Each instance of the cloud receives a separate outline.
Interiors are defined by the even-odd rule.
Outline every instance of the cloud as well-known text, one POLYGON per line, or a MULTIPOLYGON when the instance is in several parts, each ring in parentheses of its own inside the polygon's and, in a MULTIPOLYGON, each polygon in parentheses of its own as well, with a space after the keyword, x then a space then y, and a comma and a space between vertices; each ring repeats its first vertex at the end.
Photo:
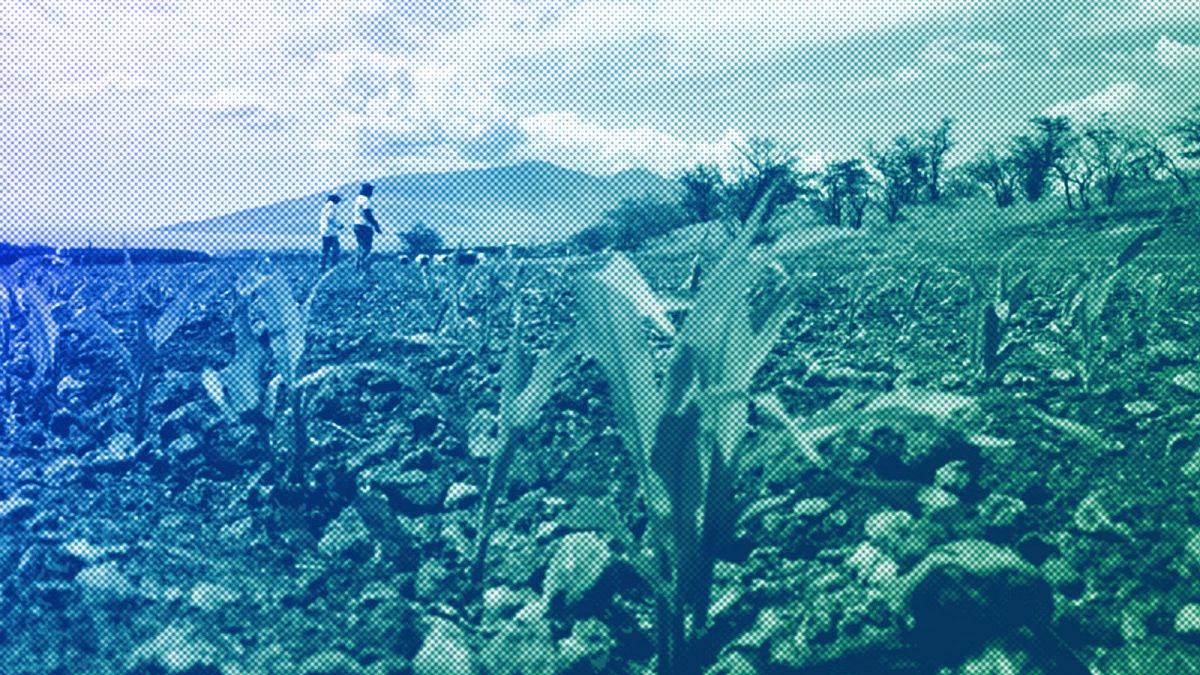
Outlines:
POLYGON ((844 93, 860 93, 903 88, 923 81, 926 77, 925 73, 920 70, 909 67, 902 67, 894 70, 887 75, 857 79, 844 82, 841 88, 844 93))
POLYGON ((103 95, 115 95, 144 93, 152 91, 156 85, 155 81, 149 78, 138 76, 122 70, 113 70, 99 77, 76 81, 66 80, 55 82, 59 96, 70 99, 91 99, 103 95))
POLYGON ((1004 54, 1005 48, 1003 44, 995 41, 985 40, 968 40, 957 37, 946 37, 928 43, 922 53, 922 59, 929 64, 945 66, 982 61, 993 61, 1004 54))
POLYGON ((1045 111, 1048 116, 1064 116, 1079 120, 1087 120, 1103 114, 1117 114, 1126 113, 1145 106, 1148 93, 1137 84, 1132 82, 1119 82, 1111 85, 1105 89, 1092 95, 1077 99, 1059 102, 1045 111))
POLYGON ((514 150, 527 140, 527 135, 518 125, 508 122, 497 122, 488 127, 485 131, 476 137, 460 143, 458 149, 459 154, 468 160, 494 164, 502 163, 511 158, 514 150))
POLYGON ((728 130, 719 140, 690 142, 646 126, 634 127, 612 127, 585 120, 571 112, 563 111, 533 115, 520 120, 519 127, 526 140, 516 149, 522 156, 539 158, 567 167, 602 174, 610 174, 632 168, 645 168, 667 175, 701 162, 727 167, 737 162, 737 147, 745 144, 745 135, 736 130, 728 130))
POLYGON ((172 98, 171 103, 177 106, 221 113, 229 113, 242 115, 253 113, 263 108, 262 103, 259 98, 244 88, 235 86, 215 88, 209 92, 198 95, 179 95, 172 98))
POLYGON ((1171 69, 1193 71, 1200 66, 1200 45, 1177 42, 1163 36, 1155 44, 1154 53, 1156 62, 1163 67, 1171 69))

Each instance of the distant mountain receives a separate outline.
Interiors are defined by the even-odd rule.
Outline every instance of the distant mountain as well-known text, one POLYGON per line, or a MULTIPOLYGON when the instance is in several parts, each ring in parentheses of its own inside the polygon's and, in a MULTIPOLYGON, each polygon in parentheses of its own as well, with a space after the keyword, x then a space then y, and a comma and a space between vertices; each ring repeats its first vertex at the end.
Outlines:
MULTIPOLYGON (((610 176, 597 176, 538 161, 530 161, 510 166, 453 172, 398 175, 370 180, 375 185, 374 210, 385 229, 404 231, 420 221, 441 232, 448 245, 499 245, 511 239, 521 243, 541 243, 560 240, 594 223, 624 199, 650 195, 661 198, 676 198, 678 188, 674 182, 646 170, 629 170, 610 176)), ((177 224, 161 228, 165 232, 254 236, 303 235, 316 236, 316 218, 325 193, 278 202, 205 220, 177 224)), ((349 200, 357 194, 358 182, 341 186, 337 190, 345 200, 341 206, 344 219, 349 216, 349 200)))

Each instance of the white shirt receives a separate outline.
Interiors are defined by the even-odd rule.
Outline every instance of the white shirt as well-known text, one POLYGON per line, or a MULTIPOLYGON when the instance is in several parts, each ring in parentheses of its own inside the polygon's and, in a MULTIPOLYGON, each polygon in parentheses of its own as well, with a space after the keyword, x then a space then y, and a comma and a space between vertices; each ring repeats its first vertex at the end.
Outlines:
POLYGON ((370 198, 365 195, 360 194, 355 199, 353 203, 353 215, 352 224, 356 226, 368 224, 364 214, 365 211, 371 208, 370 202, 370 198))
POLYGON ((335 237, 340 235, 341 230, 341 226, 337 219, 336 206, 333 202, 326 201, 321 210, 319 218, 319 226, 322 236, 327 237, 335 237))

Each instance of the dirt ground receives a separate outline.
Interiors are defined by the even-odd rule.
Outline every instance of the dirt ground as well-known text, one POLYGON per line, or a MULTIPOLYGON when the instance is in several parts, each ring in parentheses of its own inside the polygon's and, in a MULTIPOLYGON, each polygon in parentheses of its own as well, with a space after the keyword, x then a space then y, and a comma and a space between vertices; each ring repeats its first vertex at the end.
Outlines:
MULTIPOLYGON (((490 269, 468 282, 457 320, 440 314, 445 287, 466 282, 469 269, 416 269, 382 258, 369 278, 346 274, 317 294, 302 373, 337 365, 306 398, 311 443, 299 488, 282 481, 280 456, 288 451, 286 418, 269 425, 229 422, 206 393, 200 372, 227 366, 233 355, 233 279, 253 262, 139 269, 153 311, 211 267, 215 290, 164 345, 153 373, 146 443, 130 437, 133 382, 109 343, 70 323, 77 308, 95 305, 128 343, 134 302, 119 268, 40 269, 33 280, 51 300, 60 331, 55 369, 38 385, 28 318, 14 307, 5 382, 9 405, 0 445, 0 665, 4 673, 639 673, 653 670, 652 594, 620 557, 646 527, 633 466, 616 432, 606 385, 594 364, 576 358, 520 450, 481 588, 468 575, 488 461, 468 444, 471 418, 498 405, 500 368, 512 323, 513 292, 489 292, 490 269), (517 612, 542 595, 552 557, 576 542, 603 542, 603 562, 573 597, 554 597, 544 621, 522 622, 517 612)), ((1024 250, 1060 252, 1010 261, 1035 270, 1028 299, 1005 327, 1014 352, 992 377, 978 378, 974 348, 979 300, 996 274, 996 257, 931 245, 901 259, 884 243, 789 259, 804 298, 754 385, 778 394, 791 416, 811 417, 846 394, 879 395, 909 387, 970 398, 978 414, 945 429, 918 420, 849 428, 820 447, 847 476, 891 490, 855 489, 780 449, 743 481, 756 507, 716 569, 710 673, 1065 672, 1065 652, 1103 674, 1200 672, 1200 275, 1180 243, 1198 226, 1189 214, 1175 214, 1162 241, 1118 276, 1086 387, 1072 340, 1058 321, 1072 275, 1107 263, 1101 243, 1119 240, 1123 228, 1165 222, 1161 213, 1121 222, 1069 221, 1031 241, 1024 250), (1018 556, 1033 590, 968 575, 961 580, 983 617, 929 635, 947 601, 929 610, 885 602, 887 587, 947 543, 983 542, 1018 556), (1000 601, 1025 593, 1047 604, 1045 624, 1066 651, 1048 655, 1045 632, 994 627, 1000 601)), ((531 262, 520 284, 526 347, 544 350, 574 323, 572 279, 604 262, 591 259, 531 262)), ((690 272, 690 254, 634 257, 656 290, 676 290, 690 272)), ((298 289, 317 279, 315 257, 273 261, 298 289)))

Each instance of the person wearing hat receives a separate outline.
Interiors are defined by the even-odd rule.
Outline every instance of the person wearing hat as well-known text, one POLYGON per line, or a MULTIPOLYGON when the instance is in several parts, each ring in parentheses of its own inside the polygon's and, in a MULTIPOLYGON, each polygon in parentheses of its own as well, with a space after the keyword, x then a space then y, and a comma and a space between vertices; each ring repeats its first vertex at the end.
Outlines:
POLYGON ((371 203, 374 188, 369 182, 361 185, 359 195, 354 199, 352 223, 359 251, 355 269, 365 272, 369 271, 369 258, 373 244, 374 236, 383 232, 373 213, 371 203))
POLYGON ((328 269, 336 266, 340 255, 340 238, 342 227, 337 215, 337 206, 342 198, 336 194, 330 194, 321 209, 319 217, 319 227, 322 239, 321 272, 323 273, 328 269))

